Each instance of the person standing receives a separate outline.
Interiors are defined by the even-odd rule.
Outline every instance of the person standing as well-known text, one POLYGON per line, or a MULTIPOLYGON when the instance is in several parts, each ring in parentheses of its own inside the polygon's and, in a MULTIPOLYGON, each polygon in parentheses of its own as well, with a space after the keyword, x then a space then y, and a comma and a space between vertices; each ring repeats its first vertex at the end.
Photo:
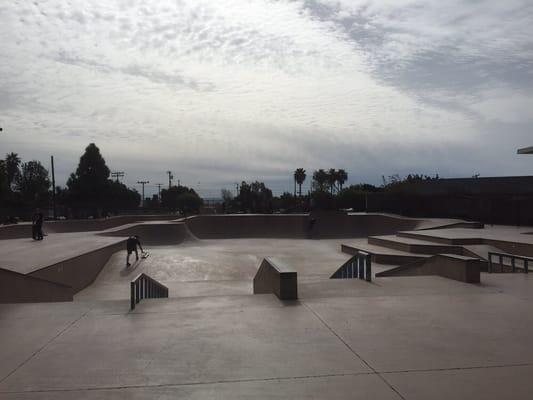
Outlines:
POLYGON ((44 217, 40 209, 36 209, 36 210, 32 217, 32 236, 34 240, 43 240, 43 229, 44 217))

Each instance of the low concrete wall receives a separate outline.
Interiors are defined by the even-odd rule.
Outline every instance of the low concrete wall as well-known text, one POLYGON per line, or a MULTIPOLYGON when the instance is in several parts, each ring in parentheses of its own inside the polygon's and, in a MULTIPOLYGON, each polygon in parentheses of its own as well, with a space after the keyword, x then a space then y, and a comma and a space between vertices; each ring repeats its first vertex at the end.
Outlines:
MULTIPOLYGON (((104 230, 119 226, 136 222, 160 220, 172 220, 178 217, 174 215, 133 215, 129 216, 121 216, 102 219, 82 219, 54 221, 45 221, 43 228, 44 233, 59 233, 80 232, 97 231, 104 230)), ((0 226, 0 240, 4 239, 31 238, 31 223, 20 223, 20 224, 0 226)))
POLYGON ((451 254, 440 254, 425 260, 416 262, 411 264, 405 265, 376 274, 376 277, 407 276, 415 276, 436 275, 468 283, 480 283, 480 273, 485 263, 480 259, 451 254))
POLYGON ((423 220, 406 219, 376 214, 349 214, 342 212, 327 212, 314 212, 309 215, 305 214, 280 215, 242 214, 220 215, 203 215, 195 216, 184 219, 191 232, 200 239, 225 238, 306 238, 334 238, 365 237, 373 235, 393 234, 400 230, 408 230, 415 229, 423 220))
POLYGON ((74 294, 93 283, 96 278, 111 256, 117 251, 125 249, 125 240, 69 259, 31 273, 30 276, 39 278, 58 283, 72 287, 74 294))
POLYGON ((61 302, 73 300, 73 291, 72 287, 31 276, 20 274, 16 272, 0 269, 0 303, 13 303, 36 302, 61 302))
POLYGON ((201 239, 232 238, 305 238, 307 234, 307 229, 309 222, 308 216, 300 214, 296 215, 251 215, 232 214, 230 215, 202 215, 190 217, 184 220, 193 235, 201 239))
POLYGON ((298 298, 297 283, 297 272, 293 269, 285 265, 279 261, 271 258, 264 258, 253 280, 254 294, 259 294, 274 293, 280 300, 295 300, 298 298))

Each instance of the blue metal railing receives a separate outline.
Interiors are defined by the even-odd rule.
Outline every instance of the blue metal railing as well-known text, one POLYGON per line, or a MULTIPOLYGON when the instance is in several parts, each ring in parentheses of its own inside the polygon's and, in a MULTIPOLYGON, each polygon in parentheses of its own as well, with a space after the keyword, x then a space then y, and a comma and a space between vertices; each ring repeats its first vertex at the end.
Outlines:
POLYGON ((372 281, 372 269, 371 254, 361 251, 357 251, 357 253, 338 269, 329 279, 356 279, 356 278, 370 282, 372 281))
POLYGON ((508 253, 488 252, 488 272, 492 273, 494 269, 493 257, 497 257, 500 268, 500 272, 504 272, 504 266, 509 266, 503 263, 506 259, 510 259, 511 272, 516 272, 517 266, 516 261, 518 260, 522 261, 523 270, 524 274, 529 272, 529 262, 533 262, 533 258, 528 257, 509 254, 508 253))
POLYGON ((131 281, 130 308, 134 310, 136 305, 139 301, 143 299, 164 298, 168 298, 168 288, 145 274, 143 272, 131 281))

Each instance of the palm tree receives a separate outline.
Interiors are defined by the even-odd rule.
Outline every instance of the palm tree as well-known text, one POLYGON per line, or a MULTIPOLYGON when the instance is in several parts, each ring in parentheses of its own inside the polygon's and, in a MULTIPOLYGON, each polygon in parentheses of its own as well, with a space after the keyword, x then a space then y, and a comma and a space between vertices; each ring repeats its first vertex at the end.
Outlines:
POLYGON ((319 191, 324 191, 324 187, 326 183, 328 178, 328 174, 325 170, 321 169, 317 170, 315 170, 313 174, 313 179, 319 191))
POLYGON ((7 179, 8 188, 9 186, 10 188, 15 179, 20 173, 19 167, 21 162, 21 160, 17 153, 13 153, 6 154, 5 164, 7 179))
POLYGON ((304 182, 306 178, 306 173, 304 169, 303 168, 299 168, 295 170, 294 174, 294 178, 295 182, 299 185, 299 195, 301 198, 301 187, 304 182))
POLYGON ((335 184, 337 180, 337 171, 334 169, 332 168, 328 170, 327 175, 327 182, 329 186, 330 192, 332 195, 335 188, 335 184))
POLYGON ((348 178, 348 176, 347 172, 343 169, 339 169, 337 172, 337 181, 339 185, 339 191, 341 191, 344 183, 345 183, 348 178))

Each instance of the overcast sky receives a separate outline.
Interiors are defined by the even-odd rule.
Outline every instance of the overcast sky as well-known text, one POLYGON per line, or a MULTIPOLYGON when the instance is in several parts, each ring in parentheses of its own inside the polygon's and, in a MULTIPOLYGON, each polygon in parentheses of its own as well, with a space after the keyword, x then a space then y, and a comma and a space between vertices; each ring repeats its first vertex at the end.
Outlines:
POLYGON ((518 156, 515 149, 533 144, 533 2, 529 0, 424 1, 406 0, 311 0, 307 1, 225 0, 127 0, 17 1, 0 1, 0 127, 0 152, 18 152, 24 160, 39 159, 48 167, 50 154, 55 155, 57 183, 63 184, 89 142, 96 142, 111 169, 126 172, 125 182, 132 185, 138 180, 166 183, 165 171, 170 169, 182 183, 196 188, 205 196, 217 196, 222 188, 242 180, 263 180, 277 192, 292 189, 291 176, 296 167, 304 167, 310 175, 316 168, 346 168, 350 183, 367 182, 380 185, 382 175, 421 173, 449 177, 533 174, 533 156, 518 156))

